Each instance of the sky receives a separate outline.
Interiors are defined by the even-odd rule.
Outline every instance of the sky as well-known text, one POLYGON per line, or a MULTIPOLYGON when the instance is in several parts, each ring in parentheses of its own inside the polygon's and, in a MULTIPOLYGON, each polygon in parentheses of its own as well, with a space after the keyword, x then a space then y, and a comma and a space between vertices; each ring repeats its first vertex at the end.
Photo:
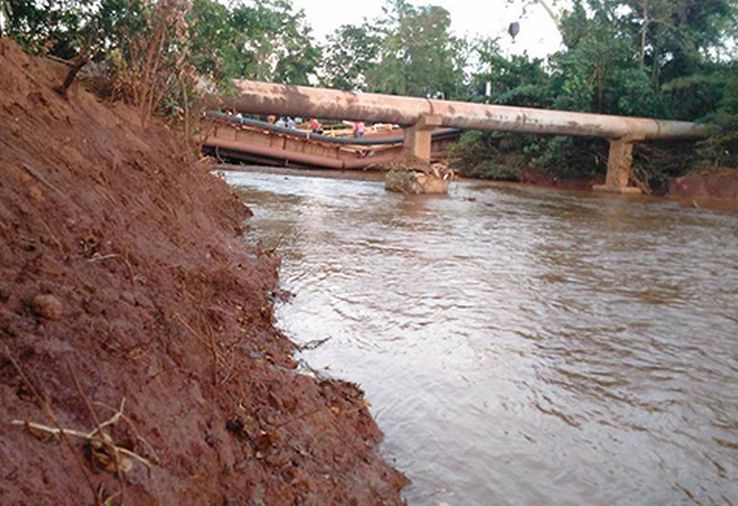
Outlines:
MULTIPOLYGON (((522 15, 521 1, 515 6, 510 6, 506 0, 408 0, 413 5, 433 4, 443 7, 450 12, 452 23, 452 30, 458 35, 500 37, 500 44, 505 54, 520 54, 526 51, 533 57, 544 57, 560 48, 561 39, 555 24, 543 8, 537 5, 529 7, 525 16, 522 15), (520 22, 520 31, 514 44, 507 32, 508 25, 514 21, 520 22)), ((317 39, 322 42, 327 34, 331 33, 342 24, 360 24, 364 18, 372 19, 382 14, 383 0, 293 0, 294 7, 303 9, 317 39)))

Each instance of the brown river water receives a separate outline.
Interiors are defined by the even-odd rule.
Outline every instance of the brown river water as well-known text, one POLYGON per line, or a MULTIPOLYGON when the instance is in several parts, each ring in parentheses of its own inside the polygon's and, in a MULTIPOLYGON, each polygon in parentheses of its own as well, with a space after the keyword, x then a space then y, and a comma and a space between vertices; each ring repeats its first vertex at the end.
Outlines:
POLYGON ((322 373, 358 383, 365 391, 374 416, 386 436, 380 452, 413 481, 404 493, 410 505, 545 504, 738 504, 738 216, 682 208, 670 203, 575 195, 539 189, 502 188, 476 183, 456 183, 448 197, 412 197, 386 193, 381 183, 231 171, 224 175, 255 212, 248 224, 264 247, 275 247, 282 258, 281 284, 296 295, 277 309, 279 326, 295 341, 309 347, 298 357, 322 373))

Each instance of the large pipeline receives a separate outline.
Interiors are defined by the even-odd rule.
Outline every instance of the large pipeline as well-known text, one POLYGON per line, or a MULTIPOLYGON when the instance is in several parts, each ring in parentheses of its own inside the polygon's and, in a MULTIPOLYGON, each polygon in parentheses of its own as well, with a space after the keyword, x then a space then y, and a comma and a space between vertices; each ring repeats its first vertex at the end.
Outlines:
POLYGON ((312 117, 393 123, 405 126, 415 125, 425 116, 439 115, 442 127, 548 134, 591 136, 613 139, 630 138, 634 140, 677 139, 699 139, 706 135, 704 126, 686 122, 561 111, 397 96, 380 94, 347 92, 322 88, 277 84, 245 80, 236 80, 237 97, 220 97, 221 105, 243 112, 253 114, 312 117))

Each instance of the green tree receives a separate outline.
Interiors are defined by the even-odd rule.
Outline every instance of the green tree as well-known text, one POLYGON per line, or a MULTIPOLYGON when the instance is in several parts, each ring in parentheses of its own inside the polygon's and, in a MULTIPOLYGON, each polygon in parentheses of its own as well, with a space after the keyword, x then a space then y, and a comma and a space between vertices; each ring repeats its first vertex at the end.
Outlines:
POLYGON ((233 42, 238 49, 240 61, 239 76, 262 80, 296 84, 306 84, 314 73, 320 59, 320 51, 313 41, 310 27, 307 23, 302 10, 295 11, 290 0, 257 0, 253 5, 238 4, 232 11, 231 21, 235 34, 233 42))
POLYGON ((376 71, 378 57, 382 41, 380 37, 367 22, 361 25, 343 25, 334 33, 329 36, 327 43, 323 49, 323 58, 321 68, 321 83, 328 87, 346 90, 365 90, 367 86, 367 76, 376 71))
POLYGON ((566 49, 551 56, 555 91, 558 98, 554 103, 554 108, 580 111, 618 113, 619 92, 611 92, 617 89, 618 78, 623 76, 618 72, 623 69, 635 68, 635 61, 629 39, 620 30, 620 19, 614 7, 601 5, 599 9, 586 9, 582 2, 577 0, 572 9, 563 16, 561 22, 561 28, 566 49))
POLYGON ((383 40, 379 50, 379 62, 375 69, 368 74, 369 88, 380 92, 416 96, 442 96, 447 98, 456 97, 463 88, 465 80, 464 72, 465 60, 465 41, 451 34, 450 29, 451 20, 448 11, 440 7, 428 5, 415 7, 404 0, 390 0, 384 9, 384 15, 376 23, 377 35, 383 40))
POLYGON ((530 107, 548 107, 551 102, 549 76, 544 68, 544 62, 540 59, 530 59, 527 54, 504 57, 501 53, 496 40, 492 39, 482 39, 476 41, 472 47, 473 54, 476 65, 470 78, 468 97, 473 101, 480 102, 487 102, 505 105, 514 105, 530 107), (486 97, 487 86, 492 95, 486 97))
POLYGON ((241 61, 239 50, 235 43, 238 34, 232 22, 232 15, 230 9, 222 3, 212 0, 194 0, 191 14, 192 36, 191 42, 192 46, 193 63, 200 73, 213 79, 218 82, 240 75, 241 61))
POLYGON ((37 53, 43 52, 64 58, 72 58, 88 42, 92 42, 95 38, 100 18, 105 15, 105 6, 93 0, 46 0, 39 2, 32 0, 15 0, 4 3, 8 18, 6 29, 8 34, 28 50, 37 53))
POLYGON ((719 46, 726 40, 725 34, 735 19, 735 0, 701 0, 697 2, 690 0, 619 0, 612 3, 628 12, 626 19, 630 26, 632 35, 637 39, 641 69, 650 65, 653 77, 658 83, 663 70, 665 81, 694 71, 703 59, 702 51, 719 46))
POLYGON ((291 2, 287 0, 257 0, 250 4, 238 2, 229 7, 215 0, 194 0, 192 15, 193 21, 192 35, 193 57, 199 71, 222 83, 237 77, 296 84, 306 84, 315 73, 320 61, 320 50, 313 40, 311 29, 302 10, 295 10, 291 2))
POLYGON ((102 60, 112 51, 120 48, 144 29, 151 10, 142 0, 46 0, 39 2, 32 0, 9 0, 4 2, 6 14, 6 32, 29 52, 49 54, 63 58, 70 59, 78 55, 86 46, 97 60, 102 60))
POLYGON ((738 168, 738 62, 733 61, 726 73, 724 92, 717 110, 708 117, 709 122, 710 136, 700 147, 700 153, 702 157, 702 167, 723 167, 738 168))

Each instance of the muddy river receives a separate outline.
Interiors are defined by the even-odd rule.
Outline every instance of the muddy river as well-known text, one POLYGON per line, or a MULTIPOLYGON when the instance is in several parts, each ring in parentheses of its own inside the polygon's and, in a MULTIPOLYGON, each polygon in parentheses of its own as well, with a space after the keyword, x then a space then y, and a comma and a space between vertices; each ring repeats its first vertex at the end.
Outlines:
POLYGON ((410 504, 451 505, 498 504, 738 504, 738 217, 658 202, 589 197, 535 189, 498 188, 480 184, 457 184, 447 198, 389 195, 378 182, 230 172, 224 177, 239 188, 255 215, 248 223, 265 247, 275 247, 283 259, 281 284, 297 295, 278 309, 279 326, 298 343, 312 345, 300 355, 313 369, 360 384, 386 437, 380 452, 413 481, 404 493, 410 504))

